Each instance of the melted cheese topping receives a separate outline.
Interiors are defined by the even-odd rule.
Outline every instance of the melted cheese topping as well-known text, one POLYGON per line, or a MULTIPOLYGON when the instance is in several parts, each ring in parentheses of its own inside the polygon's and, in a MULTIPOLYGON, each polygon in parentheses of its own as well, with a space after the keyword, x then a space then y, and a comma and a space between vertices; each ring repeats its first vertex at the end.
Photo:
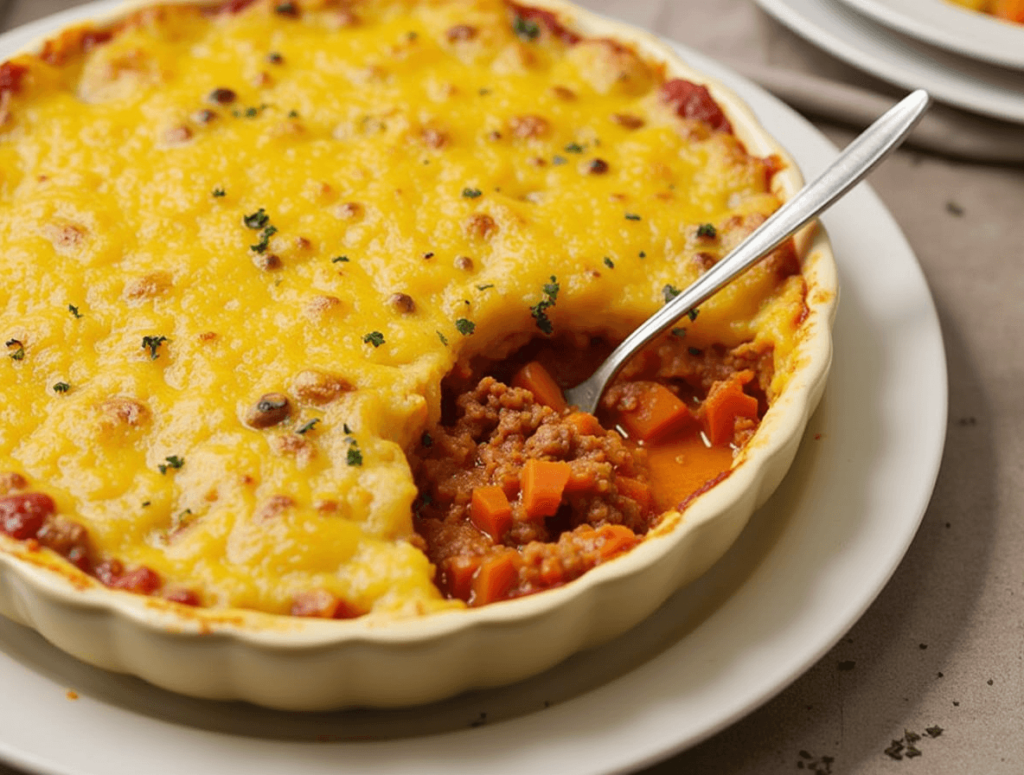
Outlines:
MULTIPOLYGON (((462 604, 442 600, 415 539, 410 507, 416 493, 404 453, 440 415, 440 381, 458 362, 479 354, 497 358, 541 332, 531 310, 557 282, 557 300, 546 312, 554 329, 621 337, 663 304, 666 285, 682 288, 725 249, 737 224, 776 209, 765 162, 748 156, 734 136, 678 116, 657 95, 664 74, 625 48, 594 40, 569 45, 541 23, 519 20, 502 0, 378 1, 343 10, 328 3, 303 3, 298 18, 275 12, 276 2, 257 2, 237 13, 204 14, 185 6, 139 13, 91 52, 19 60, 27 69, 17 92, 7 91, 0 135, 0 337, 17 341, 0 364, 0 470, 18 471, 88 529, 98 554, 156 570, 169 583, 196 589, 205 604, 287 612, 296 593, 326 588, 361 612, 419 612, 462 604), (255 403, 269 392, 287 395, 292 414, 280 425, 257 430, 245 422, 255 403), (697 235, 704 222, 718 227, 715 239, 697 235)), ((780 289, 772 272, 756 270, 703 308, 687 334, 696 346, 762 339, 782 353, 790 347, 802 304, 802 279, 792 276, 780 289)))

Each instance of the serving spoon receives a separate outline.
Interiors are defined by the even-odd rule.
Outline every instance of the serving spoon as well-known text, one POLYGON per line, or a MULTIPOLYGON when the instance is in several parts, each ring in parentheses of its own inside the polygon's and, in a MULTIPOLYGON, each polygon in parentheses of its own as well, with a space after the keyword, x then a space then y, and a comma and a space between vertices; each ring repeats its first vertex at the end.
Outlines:
POLYGON ((585 412, 594 413, 605 390, 624 365, 641 349, 749 268, 824 211, 853 187, 902 142, 921 118, 931 102, 930 94, 918 89, 906 97, 880 117, 859 136, 813 181, 805 186, 748 236, 735 249, 643 323, 620 344, 587 380, 563 392, 567 403, 585 412))

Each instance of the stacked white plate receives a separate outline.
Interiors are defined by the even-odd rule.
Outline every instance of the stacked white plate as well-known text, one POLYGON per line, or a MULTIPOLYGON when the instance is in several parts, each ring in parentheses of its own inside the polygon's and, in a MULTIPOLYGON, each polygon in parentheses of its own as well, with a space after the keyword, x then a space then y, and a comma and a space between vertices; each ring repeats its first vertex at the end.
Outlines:
POLYGON ((990 117, 1024 124, 1024 24, 1014 24, 965 9, 945 0, 757 0, 760 7, 802 37, 850 64, 891 83, 910 89, 925 88, 942 102, 990 117))

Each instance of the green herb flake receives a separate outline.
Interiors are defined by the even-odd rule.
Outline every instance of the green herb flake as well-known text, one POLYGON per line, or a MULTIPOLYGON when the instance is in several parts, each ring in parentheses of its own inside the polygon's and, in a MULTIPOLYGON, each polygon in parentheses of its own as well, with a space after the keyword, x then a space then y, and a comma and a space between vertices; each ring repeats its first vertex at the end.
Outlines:
POLYGON ((142 349, 148 349, 151 360, 156 360, 159 356, 158 351, 162 344, 170 341, 166 336, 145 336, 142 340, 142 349))
POLYGON ((666 304, 671 301, 681 293, 681 291, 670 284, 666 284, 662 290, 664 300, 666 304))
POLYGON ((713 239, 717 237, 717 231, 715 226, 710 223, 704 223, 699 226, 697 230, 697 236, 701 238, 713 239))
POLYGON ((936 738, 941 735, 944 730, 943 728, 936 725, 925 729, 926 734, 932 738, 936 738))
POLYGON ((158 465, 158 469, 160 473, 165 475, 170 470, 174 470, 181 469, 185 463, 184 459, 176 455, 165 457, 166 462, 158 465))
POLYGON ((556 277, 553 274, 550 278, 551 282, 544 285, 543 290, 544 298, 535 305, 530 308, 531 314, 535 319, 537 327, 544 333, 549 335, 553 333, 553 326, 547 314, 547 310, 554 306, 556 302, 560 287, 556 277))
POLYGON ((79 319, 83 317, 79 310, 77 306, 69 304, 68 307, 68 311, 72 314, 74 318, 79 319))
POLYGON ((54 384, 52 388, 55 393, 63 394, 69 392, 71 387, 69 383, 65 382, 59 382, 54 384))
POLYGON ((218 187, 212 190, 212 196, 215 198, 221 198, 226 196, 226 190, 222 187, 218 187))
POLYGON ((142 502, 141 506, 143 507, 141 508, 147 508, 151 505, 151 501, 146 501, 142 502))
POLYGON ((286 116, 290 119, 295 119, 299 118, 299 114, 297 110, 293 109, 292 108, 286 116))
POLYGON ((348 435, 352 434, 352 431, 350 427, 347 423, 343 423, 343 432, 347 435, 348 435))
POLYGON ((455 321, 456 329, 464 336, 469 336, 474 333, 476 325, 475 323, 465 318, 460 318, 455 321))
POLYGON ((568 144, 564 147, 564 151, 568 153, 573 153, 580 154, 584 152, 584 147, 578 143, 573 142, 568 144))
POLYGON ((540 35, 540 28, 538 24, 518 13, 513 21, 513 30, 516 36, 524 40, 533 41, 540 35))
POLYGON ((611 258, 606 256, 603 260, 604 265, 610 269, 614 269, 615 267, 614 263, 611 258))
POLYGON ((425 430, 421 436, 421 442, 422 446, 429 448, 433 445, 433 437, 427 432, 425 430))
POLYGON ((481 292, 495 287, 494 284, 481 284, 483 285, 478 285, 476 286, 477 290, 481 291, 481 292))
POLYGON ((645 259, 646 257, 646 252, 644 251, 640 251, 639 254, 638 253, 640 259, 645 259))
POLYGON ((553 165, 564 165, 568 163, 568 161, 565 157, 558 155, 554 155, 552 161, 553 165))
POLYGON ((685 338, 687 331, 687 329, 683 327, 676 327, 671 329, 671 334, 679 338, 685 338))
POLYGON ((698 348, 692 346, 687 348, 689 354, 695 357, 698 357, 702 355, 702 351, 698 348))
POLYGON ((296 433, 300 435, 304 435, 315 428, 321 421, 319 418, 313 418, 304 424, 296 430, 296 433))
POLYGON ((264 208, 260 208, 254 213, 244 216, 243 220, 246 227, 255 230, 261 229, 268 225, 269 221, 269 217, 264 208))
POLYGON ((361 452, 355 439, 350 439, 350 445, 347 451, 346 460, 348 466, 358 467, 363 465, 363 457, 361 452))
POLYGON ((272 225, 268 225, 260 234, 260 241, 256 244, 250 246, 251 250, 257 253, 264 253, 267 249, 269 245, 269 241, 272 236, 277 233, 277 228, 272 225))
POLYGON ((384 335, 378 331, 374 331, 365 335, 361 340, 365 343, 372 344, 374 348, 379 347, 385 343, 384 335))
POLYGON ((346 263, 351 260, 346 256, 342 255, 331 259, 331 263, 346 263))
POLYGON ((446 347, 449 345, 447 338, 439 331, 436 331, 438 337, 442 344, 446 347))
POLYGON ((699 309, 695 308, 688 311, 687 315, 691 321, 695 321, 699 314, 699 309))
POLYGON ((479 189, 469 187, 465 187, 462 191, 462 197, 467 198, 473 199, 482 196, 482 191, 479 189))
POLYGON ((12 360, 19 361, 23 360, 25 356, 25 349, 23 344, 20 340, 14 339, 10 339, 5 342, 5 346, 9 348, 16 347, 14 351, 9 353, 9 356, 12 360))
POLYGON ((633 213, 625 213, 624 218, 625 216, 625 220, 638 221, 642 220, 641 216, 637 214, 633 213))

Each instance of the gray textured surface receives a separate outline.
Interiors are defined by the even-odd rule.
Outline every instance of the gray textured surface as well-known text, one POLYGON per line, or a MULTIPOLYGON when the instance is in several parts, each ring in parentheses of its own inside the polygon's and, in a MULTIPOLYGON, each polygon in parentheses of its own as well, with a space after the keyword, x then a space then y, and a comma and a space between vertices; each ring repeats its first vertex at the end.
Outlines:
MULTIPOLYGON (((708 741, 648 771, 660 775, 679 772, 760 775, 819 771, 847 775, 900 773, 1018 775, 1024 770, 1024 521, 1019 514, 1024 500, 1024 269, 1024 167, 956 162, 915 151, 901 151, 873 175, 871 182, 903 228, 924 269, 940 315, 949 366, 950 412, 945 454, 933 501, 908 555, 880 597, 838 646, 774 700, 708 741), (945 728, 941 737, 922 741, 920 759, 894 761, 883 752, 893 738, 934 725, 945 728), (954 201, 963 214, 949 212, 954 201)), ((653 30, 746 70, 760 63, 822 76, 891 94, 889 89, 804 44, 763 15, 747 0, 581 0, 584 6, 653 30)), ((10 0, 0 18, 8 28, 78 3, 73 0, 10 0)), ((853 137, 850 131, 818 124, 840 146, 853 137)), ((0 775, 13 773, 0 764, 0 775)))

